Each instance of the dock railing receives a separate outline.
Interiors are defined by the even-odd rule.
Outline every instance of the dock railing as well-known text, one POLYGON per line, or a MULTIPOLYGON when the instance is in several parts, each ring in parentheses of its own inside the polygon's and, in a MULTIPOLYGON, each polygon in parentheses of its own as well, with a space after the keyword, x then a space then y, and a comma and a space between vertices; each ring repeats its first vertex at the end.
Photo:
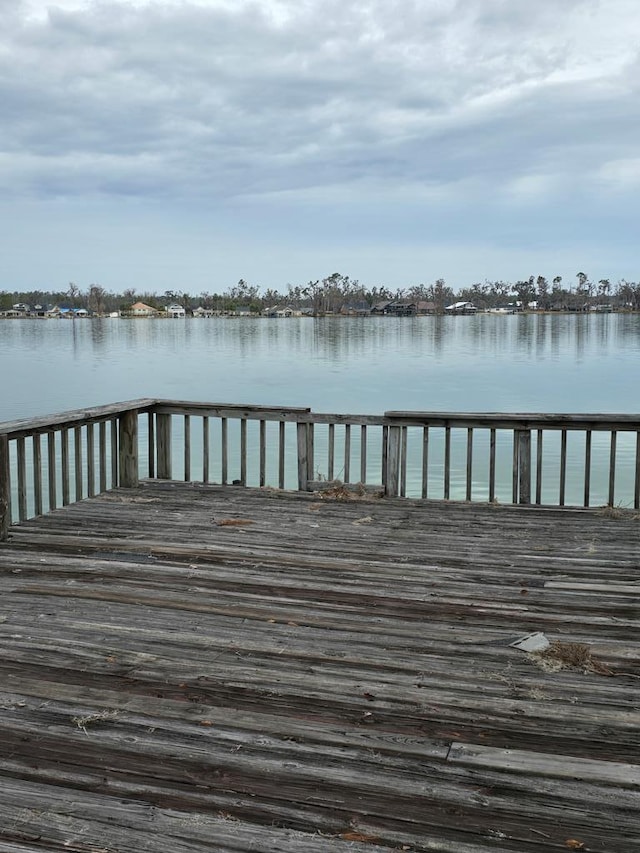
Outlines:
POLYGON ((150 411, 155 402, 152 398, 128 402, 65 412, 50 416, 29 418, 0 424, 0 539, 6 538, 12 522, 25 520, 116 487, 138 485, 138 424, 141 413, 150 411))
POLYGON ((640 509, 640 414, 519 414, 388 411, 381 415, 320 414, 305 408, 144 399, 0 424, 0 538, 7 539, 10 525, 117 487, 136 487, 142 478, 311 491, 337 484, 390 497, 581 507, 608 505, 640 509))

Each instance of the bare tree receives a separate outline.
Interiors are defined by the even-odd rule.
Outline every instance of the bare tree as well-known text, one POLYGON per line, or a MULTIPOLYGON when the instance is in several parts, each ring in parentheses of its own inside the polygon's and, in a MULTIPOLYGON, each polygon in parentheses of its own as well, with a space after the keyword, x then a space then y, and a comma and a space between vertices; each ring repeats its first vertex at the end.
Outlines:
POLYGON ((101 286, 97 284, 92 284, 90 287, 88 297, 88 306, 89 310, 97 314, 103 314, 105 309, 105 300, 106 290, 101 286))
POLYGON ((70 282, 66 293, 71 303, 71 307, 77 307, 77 303, 80 293, 80 289, 74 282, 70 282))

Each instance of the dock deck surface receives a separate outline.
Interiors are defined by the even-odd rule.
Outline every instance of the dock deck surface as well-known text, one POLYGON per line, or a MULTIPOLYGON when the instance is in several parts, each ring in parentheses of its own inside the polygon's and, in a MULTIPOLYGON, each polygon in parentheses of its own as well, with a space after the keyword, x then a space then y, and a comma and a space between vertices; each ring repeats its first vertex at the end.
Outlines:
POLYGON ((104 494, 21 524, 0 548, 0 845, 1 853, 106 853, 244 851, 379 853, 389 850, 467 852, 577 850, 623 853, 640 850, 640 519, 629 513, 380 500, 339 500, 306 494, 155 482, 104 494), (544 632, 552 652, 538 658, 509 645, 529 632, 544 632))

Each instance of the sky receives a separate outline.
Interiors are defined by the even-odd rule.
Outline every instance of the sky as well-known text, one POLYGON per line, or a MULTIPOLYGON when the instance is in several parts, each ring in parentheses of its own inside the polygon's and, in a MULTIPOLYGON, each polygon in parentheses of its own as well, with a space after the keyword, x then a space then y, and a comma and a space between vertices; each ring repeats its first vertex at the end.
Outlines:
POLYGON ((122 0, 0 0, 0 290, 65 289, 72 280, 83 289, 96 282, 109 290, 221 292, 242 278, 264 290, 301 284, 339 272, 372 287, 404 288, 442 278, 455 289, 486 280, 562 275, 567 283, 583 270, 592 279, 639 280, 637 198, 640 187, 640 10, 633 0, 122 0))

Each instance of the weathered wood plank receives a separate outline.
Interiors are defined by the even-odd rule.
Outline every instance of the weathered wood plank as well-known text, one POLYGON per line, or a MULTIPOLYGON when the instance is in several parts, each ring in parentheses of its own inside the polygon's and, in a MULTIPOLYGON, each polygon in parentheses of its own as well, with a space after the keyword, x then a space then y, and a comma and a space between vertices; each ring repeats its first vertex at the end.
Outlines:
POLYGON ((429 428, 424 426, 422 437, 422 484, 421 495, 423 499, 428 499, 429 464, 429 428))
POLYGON ((529 775, 547 776, 574 781, 579 780, 616 785, 622 788, 640 788, 640 766, 626 763, 578 758, 570 758, 553 754, 520 750, 500 749, 473 744, 454 743, 448 755, 447 760, 455 763, 513 771, 529 775))
POLYGON ((113 418, 109 421, 110 425, 110 451, 111 473, 111 487, 114 488, 119 484, 119 465, 120 461, 119 442, 119 422, 117 418, 113 418))
POLYGON ((57 506, 57 489, 56 466, 56 433, 50 430, 47 434, 48 475, 48 499, 49 511, 55 510, 57 506))
MULTIPOLYGON (((12 527, 11 542, 0 547, 0 829, 0 849, 14 843, 59 853, 70 848, 197 852, 206 849, 252 850, 435 849, 452 853, 542 853, 576 839, 598 853, 626 853, 640 845, 640 760, 636 676, 640 674, 637 554, 640 532, 634 513, 609 515, 593 510, 475 505, 359 497, 343 500, 265 490, 150 481, 135 489, 120 489, 12 527), (603 671, 575 667, 549 672, 509 643, 537 629, 553 641, 586 644, 603 671)), ((307 423, 302 423, 303 447, 308 454, 307 423)))
POLYGON ((6 435, 0 435, 0 542, 7 539, 11 522, 11 470, 10 461, 9 440, 6 435))
POLYGON ((107 488, 107 448, 106 425, 106 421, 99 421, 99 492, 104 493, 107 488))
POLYGON ((468 427, 467 432, 466 470, 465 485, 466 483, 465 496, 467 501, 471 501, 472 497, 473 473, 473 430, 468 427))
POLYGON ((279 426, 279 436, 278 459, 278 484, 280 489, 285 489, 286 458, 286 444, 285 423, 280 421, 279 426))
POLYGON ((512 454, 512 504, 518 504, 518 488, 519 466, 519 441, 520 431, 515 429, 513 433, 512 454))
POLYGON ((191 416, 187 414, 183 417, 184 433, 183 438, 184 446, 184 480, 188 483, 191 479, 191 416))
POLYGON ((70 501, 70 482, 69 459, 69 429, 63 428, 61 432, 61 468, 62 490, 62 502, 63 506, 67 506, 70 501))
POLYGON ((315 471, 315 423, 307 423, 307 483, 313 479, 315 471))
POLYGON ((535 502, 538 505, 542 503, 542 485, 543 463, 544 431, 539 428, 536 433, 536 479, 535 502))
POLYGON ((634 507, 636 510, 640 509, 640 429, 636 435, 635 471, 634 490, 634 507))
POLYGON ((285 853, 330 853, 346 849, 355 853, 373 853, 377 850, 388 850, 387 846, 346 839, 339 833, 304 831, 283 827, 264 825, 260 827, 260 848, 256 847, 256 826, 221 808, 219 814, 191 813, 173 808, 152 806, 136 799, 127 800, 120 796, 106 796, 72 788, 55 789, 35 781, 20 781, 2 786, 0 801, 0 835, 4 853, 23 853, 64 850, 73 846, 89 853, 110 850, 126 853, 170 850, 174 853, 203 853, 215 838, 215 850, 224 853, 262 850, 285 853), (49 822, 44 828, 37 817, 45 812, 49 822))
POLYGON ((203 441, 203 457, 202 480, 204 484, 209 483, 210 479, 210 436, 209 417, 205 415, 202 419, 203 441))
POLYGON ((529 504, 531 501, 531 434, 530 430, 521 430, 518 434, 518 503, 523 504, 529 504))
MULTIPOLYGON (((188 401, 162 400, 154 400, 154 411, 161 414, 186 414, 211 417, 239 419, 291 420, 296 421, 299 415, 310 413, 309 407, 284 407, 264 405, 188 401)), ((130 408, 136 408, 133 404, 130 408)))
POLYGON ((561 433, 560 460, 559 479, 559 492, 558 503, 561 507, 565 505, 566 480, 567 460, 567 428, 562 428, 561 433))
POLYGON ((18 516, 20 521, 26 520, 27 516, 27 494, 26 471, 26 447, 25 438, 21 436, 16 441, 17 471, 18 510, 18 516))
POLYGON ((121 415, 119 419, 118 439, 119 457, 119 486, 127 488, 134 488, 138 486, 139 480, 139 474, 138 467, 139 463, 138 450, 138 423, 139 411, 133 410, 121 415))
POLYGON ((87 493, 89 497, 95 497, 96 493, 95 482, 95 433, 94 424, 89 424, 86 428, 86 447, 87 469, 87 493))
POLYGON ((569 413, 565 414, 545 413, 476 413, 440 412, 386 411, 383 416, 389 421, 405 421, 407 425, 422 426, 426 424, 431 426, 472 428, 517 429, 597 429, 603 431, 614 429, 625 429, 636 432, 640 423, 639 415, 626 413, 612 414, 569 413))
POLYGON ((157 478, 169 480, 172 478, 172 422, 170 414, 156 414, 156 421, 157 443, 157 478))
POLYGON ((332 423, 328 425, 328 455, 327 478, 330 482, 334 480, 335 462, 335 424, 332 423))
POLYGON ((388 436, 386 458, 386 476, 382 479, 386 486, 385 493, 388 497, 395 497, 399 495, 400 481, 400 474, 401 444, 402 430, 400 426, 390 426, 387 432, 388 436))
POLYGON ((74 441, 74 479, 75 483, 74 496, 74 501, 82 500, 83 496, 83 470, 82 447, 82 427, 76 426, 73 431, 74 441))
POLYGON ((149 411, 147 414, 147 431, 148 443, 147 466, 148 478, 155 478, 156 462, 155 422, 155 415, 153 411, 149 411))
POLYGON ((350 481, 351 444, 351 424, 345 424, 344 431, 344 451, 343 474, 344 482, 349 483, 350 481))
POLYGON ((43 511, 43 496, 42 473, 42 457, 41 436, 38 434, 33 436, 32 440, 33 454, 33 482, 34 504, 34 514, 41 515, 43 511))
POLYGON ((445 501, 450 498, 451 463, 451 428, 448 424, 445 428, 444 461, 444 475, 443 494, 445 501))
POLYGON ((407 477, 407 455, 408 433, 407 428, 401 427, 401 434, 400 459, 400 497, 406 497, 407 477))
POLYGON ((248 451, 247 438, 247 419, 243 418, 240 421, 240 485, 247 486, 247 455, 248 451))
POLYGON ((617 431, 612 429, 610 439, 610 449, 609 472, 608 495, 608 505, 612 507, 615 505, 615 492, 616 470, 617 431))
POLYGON ((222 416, 221 421, 221 482, 224 486, 228 481, 228 419, 222 416))
POLYGON ((266 484, 266 421, 260 419, 259 426, 259 485, 262 489, 266 484))
POLYGON ((586 508, 590 505, 590 493, 591 471, 592 430, 587 430, 585 436, 585 452, 584 475, 584 498, 583 503, 586 508))
POLYGON ((308 431, 309 427, 307 423, 297 423, 297 458, 298 480, 298 487, 299 491, 307 491, 310 479, 309 474, 309 467, 310 463, 309 456, 309 447, 310 443, 308 431))
POLYGON ((102 406, 69 411, 53 415, 38 417, 32 417, 0 423, 0 434, 12 435, 14 437, 31 435, 35 432, 48 432, 71 428, 91 422, 97 422, 117 416, 121 413, 134 410, 145 411, 154 405, 155 400, 151 398, 142 398, 138 400, 110 404, 102 406))

